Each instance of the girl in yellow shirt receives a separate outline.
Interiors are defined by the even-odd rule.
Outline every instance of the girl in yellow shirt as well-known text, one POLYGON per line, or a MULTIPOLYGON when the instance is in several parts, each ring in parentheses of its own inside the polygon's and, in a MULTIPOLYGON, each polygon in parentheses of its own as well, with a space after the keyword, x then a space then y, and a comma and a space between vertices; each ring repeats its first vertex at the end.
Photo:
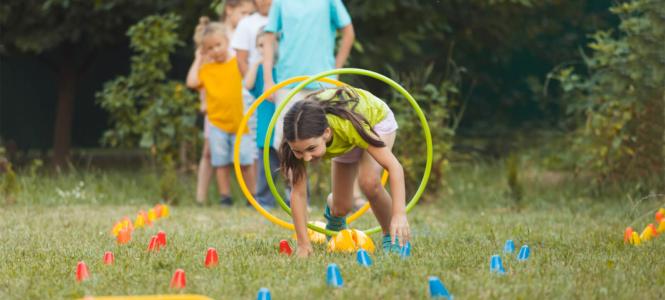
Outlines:
POLYGON ((354 88, 343 87, 327 89, 308 95, 306 99, 298 102, 285 114, 283 128, 283 139, 279 148, 281 171, 292 184, 291 201, 292 214, 297 236, 298 245, 297 252, 298 256, 307 256, 313 251, 306 229, 307 219, 306 162, 315 162, 323 158, 332 158, 332 205, 326 207, 325 216, 328 222, 326 228, 337 231, 346 228, 346 216, 353 207, 353 186, 357 176, 362 191, 369 201, 372 209, 383 231, 383 250, 398 252, 405 243, 409 241, 410 231, 405 208, 405 188, 403 168, 391 150, 396 136, 397 125, 393 113, 383 101, 366 91, 354 88), (383 168, 390 173, 391 196, 381 184, 380 179, 383 168))

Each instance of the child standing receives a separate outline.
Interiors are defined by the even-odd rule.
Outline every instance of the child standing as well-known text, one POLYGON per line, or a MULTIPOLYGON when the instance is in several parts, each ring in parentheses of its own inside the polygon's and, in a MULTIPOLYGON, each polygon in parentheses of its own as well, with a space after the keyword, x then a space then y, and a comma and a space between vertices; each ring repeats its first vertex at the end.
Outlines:
MULTIPOLYGON (((211 22, 205 28, 202 35, 202 47, 197 49, 194 60, 187 75, 187 86, 196 89, 202 88, 205 92, 208 119, 210 128, 208 140, 210 147, 212 165, 215 169, 222 205, 232 205, 230 190, 230 173, 233 160, 233 147, 236 133, 243 115, 244 107, 242 97, 242 79, 237 67, 236 59, 230 53, 226 27, 217 22, 211 22), (208 63, 202 63, 207 59, 208 63)), ((251 166, 255 152, 249 139, 243 139, 240 154, 240 163, 243 176, 247 176, 251 170, 251 166)))
POLYGON ((382 244, 384 251, 399 251, 404 244, 410 240, 410 230, 406 215, 404 173, 401 165, 392 152, 398 126, 391 110, 384 102, 367 91, 348 87, 324 89, 308 95, 305 100, 297 102, 289 109, 284 118, 283 134, 284 138, 280 145, 279 153, 282 172, 292 183, 291 202, 292 214, 297 236, 298 245, 297 254, 301 256, 307 256, 313 251, 307 232, 306 190, 307 162, 316 162, 322 158, 332 158, 332 205, 326 207, 324 215, 328 222, 326 228, 337 231, 346 228, 346 215, 351 211, 353 204, 353 184, 357 177, 361 189, 367 198, 384 234, 382 244), (381 184, 380 179, 383 168, 389 171, 392 197, 381 184))
MULTIPOLYGON (((261 96, 264 92, 263 74, 264 70, 261 58, 264 54, 264 44, 267 43, 266 33, 261 28, 256 38, 256 48, 258 56, 250 67, 245 77, 245 86, 250 92, 255 99, 261 96)), ((256 113, 257 118, 256 141, 259 155, 263 154, 265 140, 269 123, 272 118, 275 111, 275 103, 268 101, 263 101, 258 107, 256 113)), ((257 174, 256 197, 258 202, 264 207, 271 208, 275 206, 275 199, 269 188, 265 174, 264 164, 260 160, 257 163, 257 174)), ((270 148, 269 153, 270 168, 273 175, 276 173, 279 166, 279 162, 276 150, 272 146, 272 137, 271 143, 266 146, 270 148)), ((275 74, 275 68, 272 69, 273 77, 275 74)))
MULTIPOLYGON (((200 112, 203 116, 204 143, 203 146, 197 174, 196 203, 200 205, 205 204, 208 192, 210 179, 213 171, 211 163, 208 139, 209 127, 207 118, 205 96, 205 90, 201 89, 198 89, 200 102, 200 112)), ((202 48, 203 33, 206 27, 209 23, 209 17, 201 17, 198 24, 195 29, 193 40, 197 49, 202 48)), ((208 61, 202 61, 203 65, 208 61)))

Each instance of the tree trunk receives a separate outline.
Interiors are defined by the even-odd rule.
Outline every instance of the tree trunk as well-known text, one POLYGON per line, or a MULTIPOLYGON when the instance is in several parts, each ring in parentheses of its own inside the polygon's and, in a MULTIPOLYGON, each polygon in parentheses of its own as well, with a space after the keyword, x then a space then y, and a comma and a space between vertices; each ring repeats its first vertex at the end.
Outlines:
POLYGON ((55 167, 63 167, 68 160, 71 144, 71 131, 73 116, 74 99, 76 91, 77 82, 76 69, 70 59, 64 59, 59 66, 57 74, 57 88, 58 90, 56 116, 54 130, 54 140, 53 163, 55 167))

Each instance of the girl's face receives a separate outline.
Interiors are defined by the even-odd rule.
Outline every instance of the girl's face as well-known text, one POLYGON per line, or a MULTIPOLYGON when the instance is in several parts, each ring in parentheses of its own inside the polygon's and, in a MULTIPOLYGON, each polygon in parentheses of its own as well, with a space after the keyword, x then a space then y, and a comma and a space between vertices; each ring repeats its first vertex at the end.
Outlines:
POLYGON ((253 3, 245 1, 235 7, 226 7, 226 16, 229 20, 232 27, 234 28, 237 26, 241 19, 249 15, 256 10, 253 3))
POLYGON ((206 54, 210 59, 215 61, 222 62, 226 61, 227 56, 228 52, 228 42, 226 38, 223 34, 216 33, 205 36, 203 40, 203 47, 202 52, 206 54))
POLYGON ((264 15, 264 16, 269 14, 269 11, 271 6, 272 0, 255 0, 256 7, 260 14, 264 15))
POLYGON ((288 143, 290 147, 297 159, 306 161, 307 162, 316 162, 324 156, 326 152, 326 145, 330 140, 332 136, 332 131, 329 127, 324 130, 324 134, 322 136, 299 140, 298 139, 294 141, 288 143))

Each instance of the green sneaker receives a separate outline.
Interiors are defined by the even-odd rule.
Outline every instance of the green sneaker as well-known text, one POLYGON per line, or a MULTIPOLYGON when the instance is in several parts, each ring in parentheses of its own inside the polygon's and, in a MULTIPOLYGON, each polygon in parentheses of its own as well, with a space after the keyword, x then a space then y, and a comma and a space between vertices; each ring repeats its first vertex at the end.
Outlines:
MULTIPOLYGON (((336 217, 331 215, 330 207, 326 205, 324 214, 324 218, 328 221, 326 225, 325 229, 333 231, 339 231, 345 229, 347 229, 348 225, 347 227, 346 217, 336 217)), ((331 236, 326 235, 327 240, 330 240, 331 236)))
POLYGON ((391 244, 391 237, 388 233, 383 236, 382 243, 382 247, 384 252, 387 253, 394 253, 398 254, 401 252, 401 248, 399 245, 399 241, 397 237, 395 239, 395 244, 391 244))

